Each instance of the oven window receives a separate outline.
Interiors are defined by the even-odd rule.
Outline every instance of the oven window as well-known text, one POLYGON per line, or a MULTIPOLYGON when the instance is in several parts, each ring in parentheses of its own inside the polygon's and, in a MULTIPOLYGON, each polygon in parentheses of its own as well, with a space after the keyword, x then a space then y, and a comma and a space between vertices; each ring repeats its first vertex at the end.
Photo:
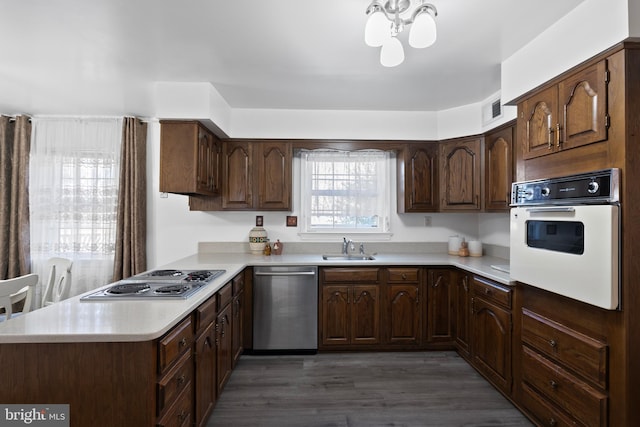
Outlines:
POLYGON ((564 221, 535 221, 531 220, 527 222, 527 233, 526 238, 527 246, 542 249, 580 255, 584 253, 584 225, 582 222, 564 221))

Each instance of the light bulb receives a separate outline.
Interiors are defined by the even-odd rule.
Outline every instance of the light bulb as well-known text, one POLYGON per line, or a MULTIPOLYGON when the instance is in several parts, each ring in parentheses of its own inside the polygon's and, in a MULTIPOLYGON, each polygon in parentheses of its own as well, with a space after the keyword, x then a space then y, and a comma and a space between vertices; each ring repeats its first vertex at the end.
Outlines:
POLYGON ((394 67, 400 64, 404 61, 404 53, 402 45, 400 41, 395 37, 391 37, 386 40, 382 46, 381 50, 380 59, 381 64, 386 67, 394 67))
POLYGON ((370 14, 365 26, 365 43, 370 46, 375 47, 383 46, 384 41, 390 37, 390 23, 382 11, 376 10, 370 14))
POLYGON ((417 15, 411 27, 409 37, 409 45, 415 48, 425 48, 430 46, 436 42, 436 23, 431 13, 427 11, 417 15))

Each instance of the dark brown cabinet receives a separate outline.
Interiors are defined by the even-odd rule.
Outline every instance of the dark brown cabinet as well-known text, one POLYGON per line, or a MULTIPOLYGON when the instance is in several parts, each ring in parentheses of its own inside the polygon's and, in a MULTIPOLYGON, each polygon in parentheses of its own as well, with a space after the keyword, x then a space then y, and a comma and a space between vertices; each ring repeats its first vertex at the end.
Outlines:
POLYGON ((422 269, 411 267, 386 268, 386 319, 387 343, 393 345, 409 345, 416 346, 421 344, 422 318, 421 291, 422 287, 421 283, 422 269))
POLYGON ((439 147, 437 143, 417 143, 415 144, 408 144, 398 153, 397 172, 397 209, 398 213, 421 212, 434 212, 438 211, 439 196, 438 165, 439 147))
POLYGON ((197 194, 210 196, 219 194, 221 181, 220 155, 221 151, 221 143, 210 131, 197 121, 161 121, 160 152, 160 183, 159 188, 161 192, 166 192, 193 195, 197 194))
POLYGON ((245 308, 244 273, 239 273, 232 281, 233 296, 232 305, 232 343, 233 367, 235 367, 239 358, 243 352, 244 312, 245 308))
POLYGON ((330 348, 334 346, 350 346, 375 345, 380 343, 380 309, 381 305, 380 286, 380 268, 322 268, 320 272, 321 304, 320 311, 321 315, 320 346, 330 348))
POLYGON ((218 293, 218 313, 216 319, 217 371, 216 372, 217 380, 217 395, 219 395, 228 381, 232 371, 233 365, 233 354, 232 341, 233 337, 232 326, 232 320, 233 316, 232 311, 232 283, 227 283, 218 293))
POLYGON ((222 184, 220 197, 207 197, 195 196, 189 198, 190 210, 212 211, 225 210, 258 210, 291 211, 292 173, 292 148, 290 143, 285 141, 225 140, 222 145, 221 162, 224 179, 222 184))
POLYGON ((484 143, 485 149, 485 166, 484 170, 485 188, 485 210, 490 212, 503 211, 509 211, 511 200, 511 185, 514 180, 514 153, 513 146, 515 135, 515 124, 510 124, 505 127, 501 127, 486 134, 484 143))
POLYGON ((482 137, 470 137, 446 141, 440 143, 440 211, 479 211, 481 207, 481 195, 482 137))
POLYGON ((440 269, 428 269, 427 292, 427 332, 426 341, 429 343, 442 343, 451 344, 454 340, 453 326, 454 290, 452 283, 453 270, 446 268, 440 269))
POLYGON ((471 299, 470 284, 473 277, 464 271, 456 271, 454 274, 455 282, 454 293, 454 332, 456 347, 459 352, 464 358, 469 359, 470 355, 470 344, 471 332, 470 328, 471 306, 471 299))
POLYGON ((471 344, 472 365, 493 384, 506 395, 510 395, 512 384, 512 325, 511 308, 512 292, 509 288, 479 277, 474 277, 471 286, 472 297, 471 302, 471 319, 472 331, 471 344))
POLYGON ((217 312, 217 296, 214 295, 198 307, 194 313, 194 320, 196 339, 195 338, 194 359, 195 421, 195 426, 205 426, 215 404, 217 385, 216 378, 217 354, 215 324, 217 312))
POLYGON ((606 60, 601 60, 563 79, 558 83, 540 90, 521 102, 519 106, 518 126, 523 128, 523 156, 525 160, 597 142, 606 140, 609 123, 607 108, 607 88, 609 77, 606 60))

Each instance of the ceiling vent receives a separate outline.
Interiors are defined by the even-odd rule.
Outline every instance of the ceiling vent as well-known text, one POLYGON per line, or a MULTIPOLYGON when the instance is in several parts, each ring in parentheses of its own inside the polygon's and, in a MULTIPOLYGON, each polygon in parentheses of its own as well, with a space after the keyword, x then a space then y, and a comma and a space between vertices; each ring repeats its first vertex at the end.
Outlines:
POLYGON ((495 99, 495 98, 484 104, 482 108, 483 120, 483 125, 487 125, 501 117, 502 117, 502 112, 501 99, 499 98, 495 99))

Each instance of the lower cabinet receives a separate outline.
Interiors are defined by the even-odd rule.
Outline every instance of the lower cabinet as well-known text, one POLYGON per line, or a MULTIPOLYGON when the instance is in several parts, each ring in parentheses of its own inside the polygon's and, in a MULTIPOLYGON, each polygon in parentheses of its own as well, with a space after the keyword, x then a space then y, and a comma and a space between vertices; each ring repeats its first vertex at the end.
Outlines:
POLYGON ((244 285, 245 285, 244 273, 239 273, 232 281, 233 300, 232 301, 232 320, 233 324, 232 331, 232 367, 235 367, 239 358, 243 352, 243 342, 245 299, 244 285))
POLYGON ((196 335, 194 351, 194 361, 195 373, 194 377, 195 391, 195 418, 194 422, 196 426, 202 426, 206 425, 208 418, 212 411, 216 401, 217 384, 216 379, 217 354, 215 324, 217 313, 217 295, 214 295, 196 309, 194 317, 196 335))
POLYGON ((479 277, 473 277, 471 288, 471 322, 472 333, 470 345, 471 349, 471 364, 497 388, 507 396, 511 395, 512 379, 512 317, 511 310, 512 292, 510 288, 479 277))
POLYGON ((454 308, 454 288, 452 282, 453 270, 449 268, 428 269, 427 294, 428 307, 427 310, 427 335, 426 339, 428 343, 442 343, 450 345, 454 342, 453 324, 454 308))
POLYGON ((386 337, 385 342, 390 345, 417 346, 421 345, 422 325, 422 311, 421 291, 422 269, 413 267, 394 267, 386 269, 386 294, 385 313, 386 337))
POLYGON ((471 290, 470 285, 472 278, 471 274, 461 271, 457 271, 453 273, 454 277, 454 314, 453 331, 455 338, 456 347, 460 355, 469 361, 470 355, 470 344, 471 326, 470 322, 471 312, 471 290))
POLYGON ((231 374, 233 365, 232 332, 232 284, 228 282, 218 293, 218 312, 216 320, 217 369, 216 371, 217 377, 217 393, 220 394, 228 381, 231 374))

